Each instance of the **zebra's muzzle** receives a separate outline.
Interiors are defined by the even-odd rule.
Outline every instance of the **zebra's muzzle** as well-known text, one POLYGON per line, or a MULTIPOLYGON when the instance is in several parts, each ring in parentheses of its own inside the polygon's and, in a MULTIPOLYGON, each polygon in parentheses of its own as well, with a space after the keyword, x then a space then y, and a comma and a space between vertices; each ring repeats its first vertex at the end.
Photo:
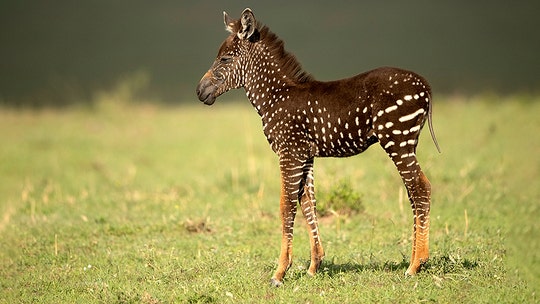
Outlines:
POLYGON ((203 77, 197 87, 196 92, 198 97, 200 101, 207 105, 212 105, 215 101, 216 97, 215 96, 216 87, 213 84, 209 78, 203 77))

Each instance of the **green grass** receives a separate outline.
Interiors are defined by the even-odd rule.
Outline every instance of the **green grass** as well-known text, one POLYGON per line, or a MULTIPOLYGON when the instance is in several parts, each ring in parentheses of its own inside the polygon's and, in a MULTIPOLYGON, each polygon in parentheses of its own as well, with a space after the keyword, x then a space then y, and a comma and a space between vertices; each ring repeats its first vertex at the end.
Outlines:
POLYGON ((90 109, 42 110, 38 111, 0 109, 0 303, 209 303, 220 302, 321 303, 377 302, 388 303, 432 302, 445 303, 507 303, 538 302, 539 266, 540 168, 540 99, 519 97, 505 99, 484 97, 466 100, 462 98, 438 99, 434 107, 434 125, 443 153, 439 155, 425 130, 418 151, 420 161, 433 186, 431 233, 431 258, 424 271, 414 277, 404 277, 410 253, 412 216, 398 174, 380 147, 375 146, 359 156, 346 159, 316 159, 315 174, 318 197, 351 197, 363 204, 359 212, 339 214, 321 219, 321 232, 327 255, 319 274, 314 278, 305 274, 309 259, 308 236, 299 213, 295 239, 295 263, 285 278, 284 287, 277 289, 268 285, 279 254, 280 226, 278 215, 279 175, 277 158, 271 151, 262 133, 259 118, 246 102, 227 105, 219 102, 211 108, 200 105, 172 107, 105 101, 90 109))

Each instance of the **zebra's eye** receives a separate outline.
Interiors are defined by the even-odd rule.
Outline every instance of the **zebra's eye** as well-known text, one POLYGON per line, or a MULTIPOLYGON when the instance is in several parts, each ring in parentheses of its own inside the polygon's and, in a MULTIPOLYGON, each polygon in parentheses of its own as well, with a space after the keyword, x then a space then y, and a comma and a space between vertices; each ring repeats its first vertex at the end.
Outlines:
POLYGON ((223 63, 228 63, 232 62, 233 57, 231 56, 223 56, 220 58, 220 62, 223 63))

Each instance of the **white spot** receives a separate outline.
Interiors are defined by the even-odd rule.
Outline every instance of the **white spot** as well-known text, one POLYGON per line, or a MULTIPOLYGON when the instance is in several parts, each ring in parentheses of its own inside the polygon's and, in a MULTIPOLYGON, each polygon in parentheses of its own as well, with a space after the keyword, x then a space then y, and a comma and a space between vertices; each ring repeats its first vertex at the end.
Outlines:
POLYGON ((385 109, 386 114, 387 113, 391 113, 390 112, 395 110, 399 107, 396 105, 392 105, 394 106, 391 106, 385 109))
POLYGON ((402 105, 403 103, 404 102, 400 99, 399 99, 396 101, 397 105, 402 105))
POLYGON ((402 98, 406 101, 408 101, 412 100, 413 97, 411 95, 407 95, 402 98))
POLYGON ((393 126, 393 123, 391 122, 387 122, 385 125, 386 128, 389 128, 393 126))
POLYGON ((415 155, 415 154, 413 151, 412 153, 406 154, 401 155, 402 160, 404 158, 410 157, 414 157, 415 155))
POLYGON ((400 117, 399 120, 401 122, 408 121, 413 119, 419 115, 425 112, 423 108, 422 108, 420 109, 419 109, 413 113, 400 117))
POLYGON ((390 141, 383 147, 386 149, 390 147, 391 146, 395 145, 396 144, 392 141, 390 141))

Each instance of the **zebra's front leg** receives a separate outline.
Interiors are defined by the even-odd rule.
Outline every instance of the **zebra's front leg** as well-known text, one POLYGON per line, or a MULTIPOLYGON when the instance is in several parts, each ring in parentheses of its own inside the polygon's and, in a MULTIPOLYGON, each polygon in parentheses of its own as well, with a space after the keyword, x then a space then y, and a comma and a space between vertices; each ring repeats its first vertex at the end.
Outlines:
POLYGON ((303 178, 303 186, 299 198, 301 205, 301 209, 307 224, 310 237, 311 259, 308 274, 314 276, 320 266, 324 257, 324 251, 321 243, 316 212, 316 203, 314 187, 313 164, 313 159, 309 159, 306 163, 303 170, 304 171, 303 178))
POLYGON ((298 201, 298 197, 303 177, 303 164, 299 164, 288 157, 282 156, 280 159, 281 182, 280 214, 282 225, 282 230, 281 251, 276 272, 271 280, 271 284, 276 287, 281 286, 286 272, 292 264, 292 254, 294 221, 296 214, 298 201))

